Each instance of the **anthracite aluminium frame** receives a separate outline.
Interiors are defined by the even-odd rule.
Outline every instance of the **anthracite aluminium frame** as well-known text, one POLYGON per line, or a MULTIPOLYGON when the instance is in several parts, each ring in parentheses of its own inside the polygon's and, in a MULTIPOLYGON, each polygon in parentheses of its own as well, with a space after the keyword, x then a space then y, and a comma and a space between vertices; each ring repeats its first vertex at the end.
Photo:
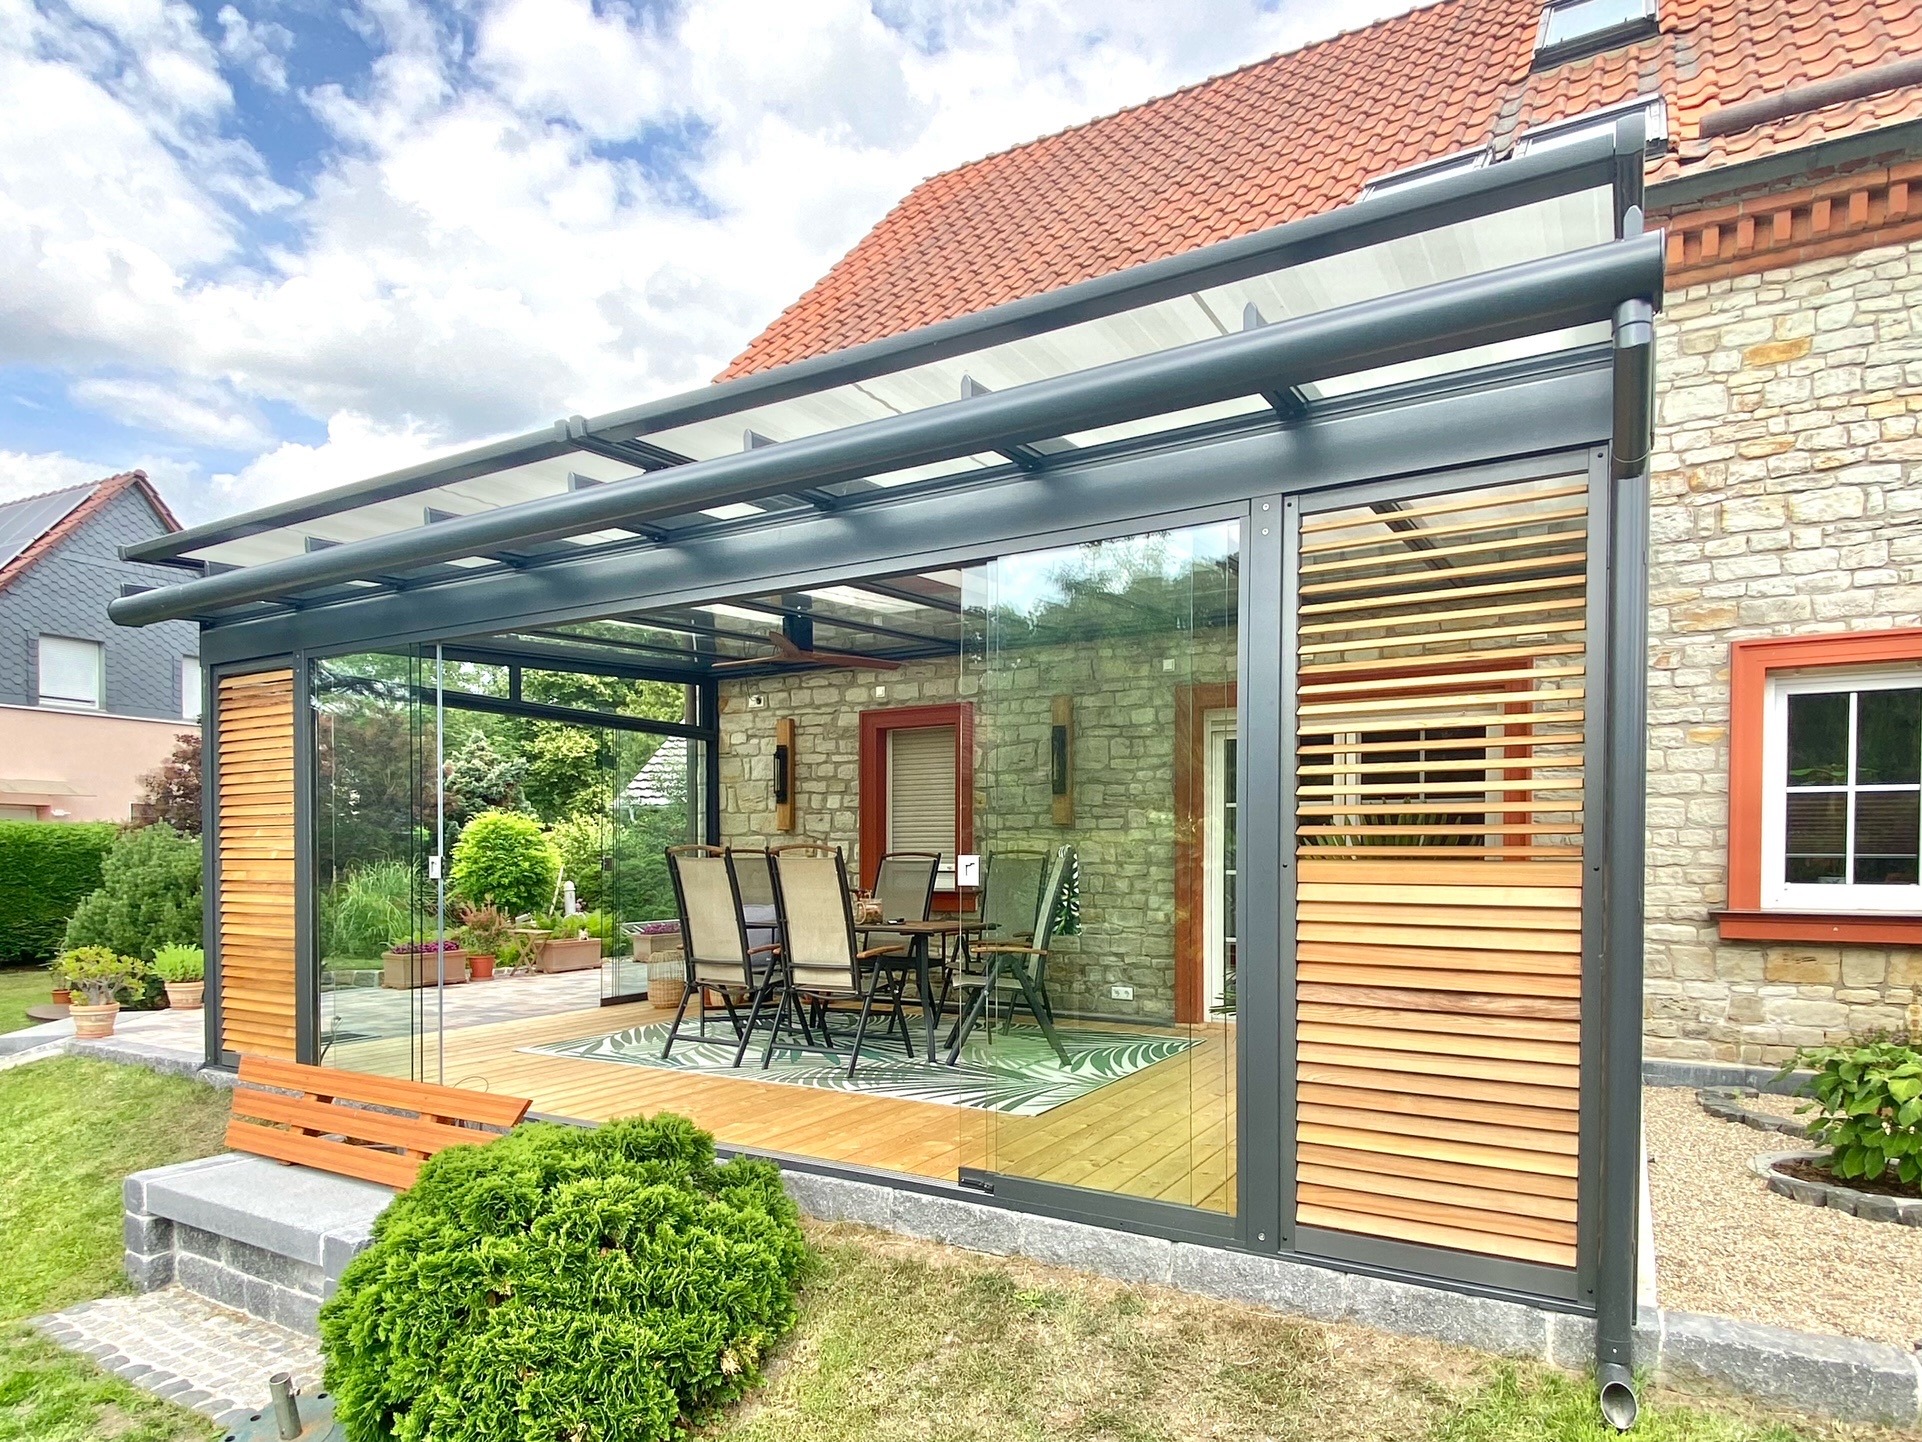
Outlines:
MULTIPOLYGON (((1502 279, 1470 278, 1452 291, 1238 335, 1083 374, 853 428, 865 433, 798 440, 511 509, 541 532, 664 515, 671 506, 782 490, 916 449, 984 446, 1085 428, 1089 417, 1191 396, 1196 362, 1219 388, 1275 366, 1282 379, 1310 377, 1318 364, 1378 364, 1410 347, 1446 348, 1442 321, 1497 297, 1516 327, 1533 304, 1544 329, 1590 317, 1606 294, 1616 344, 1513 363, 1318 404, 1305 416, 1250 418, 1049 459, 1041 470, 902 491, 828 512, 782 512, 776 524, 699 532, 665 545, 615 545, 499 573, 269 612, 232 612, 202 631, 209 674, 290 664, 301 677, 317 655, 440 643, 450 656, 549 665, 548 644, 495 633, 961 564, 1008 552, 1241 516, 1239 851, 1251 873, 1281 879, 1269 899, 1239 892, 1238 1199, 1233 1217, 996 1174, 971 1173, 946 1191, 1084 1221, 1596 1312, 1603 1361, 1625 1356, 1634 1285, 1634 1195, 1639 1105, 1643 541, 1648 440, 1648 316, 1659 297, 1660 239, 1640 233, 1640 128, 1625 124, 1613 149, 1571 146, 1582 164, 1614 166, 1621 231, 1604 264, 1563 256, 1502 279), (1303 510, 1475 485, 1545 470, 1590 473, 1590 667, 1605 674, 1584 818, 1585 910, 1579 1261, 1572 1278, 1549 1269, 1293 1227, 1292 858, 1288 828, 1293 802, 1291 536, 1303 510)), ((512 523, 504 510, 264 566, 115 605, 130 621, 198 598, 218 610, 279 577, 310 586, 375 556, 400 562, 499 543, 512 523)), ((1486 212, 1487 175, 1506 169, 1549 194, 1567 191, 1547 153, 1306 223, 1295 238, 1330 255, 1352 246, 1355 229, 1486 212)), ((962 331, 935 327, 927 333, 775 373, 755 393, 762 401, 828 383, 886 355, 936 355, 962 331)), ((1099 302, 1193 289, 1199 263, 1129 288, 1125 275, 1101 282, 1099 302)), ((582 651, 575 665, 688 682, 689 669, 608 662, 582 651)), ((718 745, 708 746, 707 822, 718 835, 718 745)), ((698 695, 699 730, 717 733, 718 699, 711 680, 698 695)), ((311 899, 298 921, 301 966, 314 970, 311 899)), ((644 435, 647 407, 594 425, 644 435)), ((1040 297, 997 316, 996 326, 1046 311, 1040 297)), ((210 1038, 218 1039, 217 955, 211 955, 210 1038)), ((216 791, 217 728, 209 736, 209 816, 216 791)), ((219 876, 209 867, 210 931, 219 876)))

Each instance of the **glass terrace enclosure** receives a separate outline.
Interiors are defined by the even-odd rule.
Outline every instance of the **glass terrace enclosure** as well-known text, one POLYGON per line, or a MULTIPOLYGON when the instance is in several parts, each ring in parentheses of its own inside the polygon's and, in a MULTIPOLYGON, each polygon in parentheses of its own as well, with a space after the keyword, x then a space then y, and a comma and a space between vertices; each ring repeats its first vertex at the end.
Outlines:
POLYGON ((723 1143, 808 1167, 1195 1242, 1385 1271, 1597 1314, 1604 1361, 1626 1359, 1638 1118, 1642 549, 1652 314, 1660 296, 1662 237, 1640 233, 1641 137, 1631 119, 1617 133, 1364 199, 1345 210, 698 393, 548 430, 140 547, 190 577, 116 603, 122 622, 198 617, 209 674, 210 1060, 257 1052, 529 1096, 538 1114, 585 1122, 664 1108, 690 1115, 723 1143), (468 981, 453 867, 478 816, 504 809, 546 827, 565 870, 492 940, 514 973, 468 981), (688 879, 726 851, 727 929, 774 959, 681 1005, 697 930, 688 879), (804 954, 849 943, 893 957, 854 974, 853 999, 802 985, 804 954), (842 858, 847 890, 801 892, 800 845, 842 858), (751 1013, 766 966, 790 968, 778 1028, 751 1013), (850 1066, 862 988, 875 976, 859 1062, 850 1066))

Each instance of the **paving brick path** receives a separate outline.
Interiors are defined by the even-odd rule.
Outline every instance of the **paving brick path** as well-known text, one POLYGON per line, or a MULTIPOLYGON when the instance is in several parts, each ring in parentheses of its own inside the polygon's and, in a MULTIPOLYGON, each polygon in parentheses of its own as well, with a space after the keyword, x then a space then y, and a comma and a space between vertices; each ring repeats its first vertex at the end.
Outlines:
POLYGON ((93 1358, 100 1366, 138 1386, 230 1425, 262 1409, 268 1402, 267 1379, 276 1372, 290 1371, 296 1388, 308 1393, 318 1389, 322 1362, 315 1339, 272 1324, 229 1311, 177 1286, 137 1296, 112 1297, 79 1305, 63 1312, 35 1319, 34 1325, 54 1342, 93 1358))

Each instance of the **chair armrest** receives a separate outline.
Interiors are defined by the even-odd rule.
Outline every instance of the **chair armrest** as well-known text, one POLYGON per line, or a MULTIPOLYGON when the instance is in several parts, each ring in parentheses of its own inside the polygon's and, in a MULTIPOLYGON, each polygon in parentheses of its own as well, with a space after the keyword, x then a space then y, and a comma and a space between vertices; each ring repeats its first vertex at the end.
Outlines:
POLYGON ((751 957, 766 953, 777 952, 781 950, 781 943, 776 942, 750 948, 747 954, 751 957))

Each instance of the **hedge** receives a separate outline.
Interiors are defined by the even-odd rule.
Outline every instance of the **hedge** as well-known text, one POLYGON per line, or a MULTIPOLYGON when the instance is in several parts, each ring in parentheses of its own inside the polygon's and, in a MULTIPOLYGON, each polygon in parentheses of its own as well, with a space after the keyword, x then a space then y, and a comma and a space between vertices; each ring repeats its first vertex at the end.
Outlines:
POLYGON ((80 901, 100 885, 103 859, 119 829, 111 823, 83 823, 0 821, 0 962, 43 961, 58 953, 68 920, 80 901))

